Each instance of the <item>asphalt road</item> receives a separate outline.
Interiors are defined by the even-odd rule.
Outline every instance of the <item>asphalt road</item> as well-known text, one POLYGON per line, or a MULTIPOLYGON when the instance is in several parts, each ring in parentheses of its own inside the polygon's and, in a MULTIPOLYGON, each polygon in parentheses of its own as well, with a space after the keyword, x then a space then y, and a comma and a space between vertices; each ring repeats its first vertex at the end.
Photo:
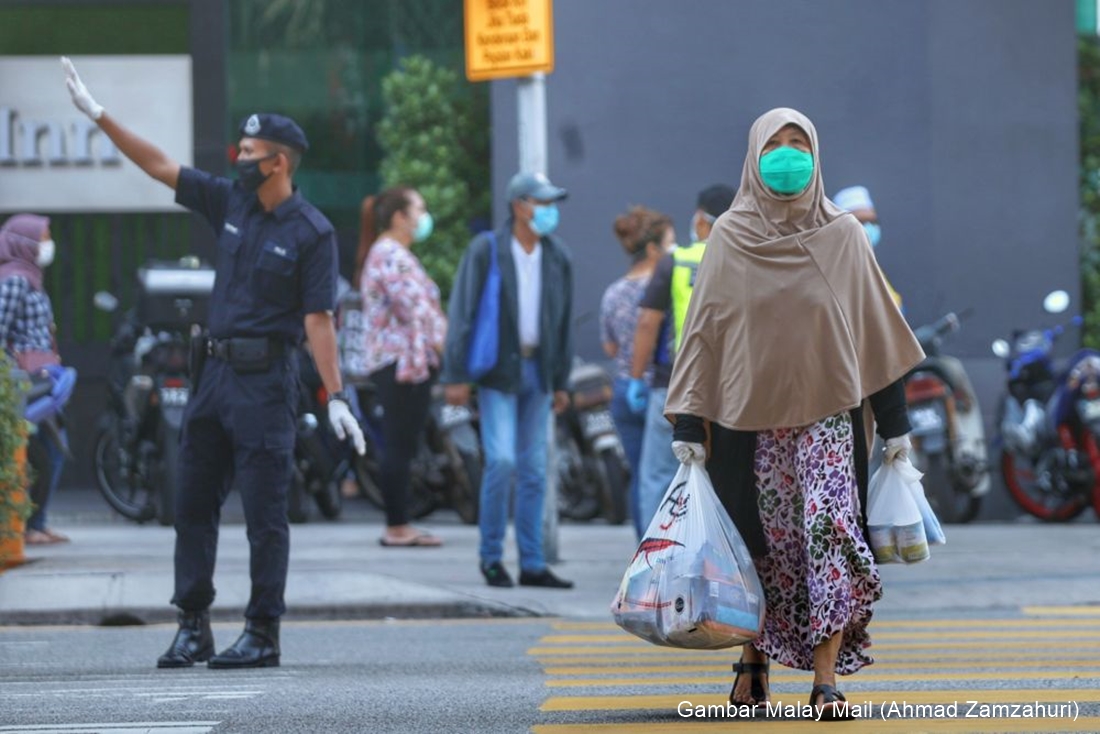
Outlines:
MULTIPOLYGON (((157 670, 152 665, 175 631, 168 624, 143 627, 0 627, 0 732, 124 734, 135 732, 185 734, 267 732, 536 732, 540 734, 729 730, 738 725, 721 712, 732 679, 728 668, 737 651, 687 651, 656 647, 621 632, 609 622, 529 619, 521 620, 301 622, 284 625, 283 667, 257 671, 157 670)), ((840 683, 861 719, 834 727, 843 732, 1100 731, 1100 606, 1028 608, 982 615, 948 614, 879 620, 873 628, 875 665, 840 683)), ((816 731, 819 723, 799 718, 810 687, 810 674, 773 667, 773 713, 753 720, 752 732, 816 731)), ((240 629, 229 623, 214 625, 219 646, 229 644, 240 629)))

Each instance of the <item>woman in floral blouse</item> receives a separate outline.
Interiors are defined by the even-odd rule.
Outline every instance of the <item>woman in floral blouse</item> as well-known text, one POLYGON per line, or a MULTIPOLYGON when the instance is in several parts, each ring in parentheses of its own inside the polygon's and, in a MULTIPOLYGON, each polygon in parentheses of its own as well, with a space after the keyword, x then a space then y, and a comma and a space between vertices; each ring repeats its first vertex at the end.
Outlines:
POLYGON ((411 460, 415 456, 429 413, 432 386, 437 376, 446 329, 446 319, 441 308, 439 287, 429 277, 410 247, 431 235, 433 223, 422 196, 414 189, 396 186, 364 200, 361 215, 360 243, 357 259, 357 281, 362 297, 366 337, 366 364, 384 412, 383 425, 384 454, 380 471, 380 482, 385 501, 387 528, 380 542, 383 546, 440 546, 442 540, 409 524, 408 502, 411 460))

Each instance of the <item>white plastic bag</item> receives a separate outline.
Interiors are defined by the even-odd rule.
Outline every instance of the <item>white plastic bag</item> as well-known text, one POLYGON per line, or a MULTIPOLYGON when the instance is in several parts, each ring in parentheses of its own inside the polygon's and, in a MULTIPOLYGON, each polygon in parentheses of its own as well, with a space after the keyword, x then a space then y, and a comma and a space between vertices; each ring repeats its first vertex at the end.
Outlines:
POLYGON ((919 485, 921 474, 905 459, 899 457, 891 463, 880 466, 870 481, 868 491, 868 523, 870 535, 869 542, 877 563, 915 563, 930 558, 929 549, 922 516, 910 484, 915 482, 923 498, 923 490, 919 485))
POLYGON ((618 626, 654 644, 693 649, 718 649, 739 645, 756 638, 762 629, 765 609, 763 591, 747 548, 714 491, 702 463, 682 464, 627 568, 610 609, 618 626))
MULTIPOLYGON (((916 474, 916 480, 908 482, 908 487, 917 505, 922 518, 926 538, 929 546, 946 544, 946 538, 940 523, 928 501, 922 484, 920 480, 923 475, 906 459, 905 463, 910 471, 916 474)), ((903 472, 907 471, 903 468, 903 472)))

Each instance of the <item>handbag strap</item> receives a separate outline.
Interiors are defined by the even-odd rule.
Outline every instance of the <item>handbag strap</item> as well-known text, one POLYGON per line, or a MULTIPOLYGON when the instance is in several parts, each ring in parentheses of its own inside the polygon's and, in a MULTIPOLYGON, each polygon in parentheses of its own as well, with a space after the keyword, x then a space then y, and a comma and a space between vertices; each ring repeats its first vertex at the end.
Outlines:
POLYGON ((490 271, 499 268, 497 257, 497 239, 494 231, 490 230, 486 232, 490 246, 490 271))

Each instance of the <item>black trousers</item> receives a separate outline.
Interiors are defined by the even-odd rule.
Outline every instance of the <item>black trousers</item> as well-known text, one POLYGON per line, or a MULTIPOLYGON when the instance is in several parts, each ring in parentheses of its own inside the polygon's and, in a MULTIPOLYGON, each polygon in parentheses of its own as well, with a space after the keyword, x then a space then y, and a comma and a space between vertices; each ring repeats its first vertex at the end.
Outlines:
POLYGON ((206 364, 198 390, 189 403, 184 416, 176 507, 175 593, 171 602, 186 612, 209 608, 215 597, 213 581, 221 508, 232 485, 241 493, 250 548, 251 595, 245 614, 248 619, 275 619, 285 612, 284 595, 289 557, 289 529, 287 517, 287 492, 291 476, 295 431, 294 415, 298 400, 297 362, 293 354, 280 359, 265 373, 237 375, 227 363, 212 358, 206 364))
POLYGON ((410 466, 422 439, 430 408, 432 386, 435 380, 435 373, 425 382, 414 384, 397 382, 395 363, 371 374, 371 380, 376 385, 378 399, 383 409, 382 428, 384 448, 379 477, 385 504, 387 526, 399 526, 409 523, 410 466))

